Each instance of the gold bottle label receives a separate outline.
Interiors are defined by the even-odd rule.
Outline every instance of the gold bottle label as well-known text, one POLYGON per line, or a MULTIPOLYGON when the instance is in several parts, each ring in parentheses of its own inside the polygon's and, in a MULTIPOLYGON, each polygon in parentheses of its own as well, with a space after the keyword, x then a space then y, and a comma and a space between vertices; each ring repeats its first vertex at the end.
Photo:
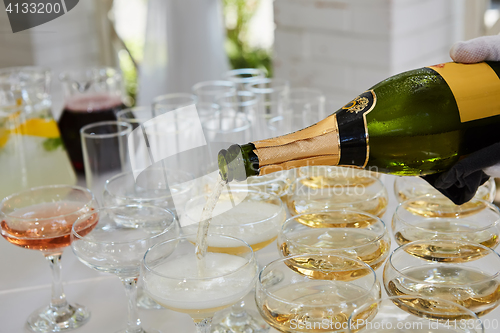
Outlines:
POLYGON ((279 137, 253 142, 255 148, 254 152, 259 160, 260 175, 303 166, 324 165, 348 165, 364 167, 368 160, 369 151, 368 142, 368 134, 366 124, 366 114, 372 110, 376 103, 376 96, 373 90, 365 92, 333 114, 319 122, 302 130, 279 137))
POLYGON ((468 64, 454 63, 451 62, 428 67, 437 72, 446 82, 450 88, 455 98, 462 123, 498 115, 500 114, 500 79, 496 72, 485 62, 474 64, 468 64))

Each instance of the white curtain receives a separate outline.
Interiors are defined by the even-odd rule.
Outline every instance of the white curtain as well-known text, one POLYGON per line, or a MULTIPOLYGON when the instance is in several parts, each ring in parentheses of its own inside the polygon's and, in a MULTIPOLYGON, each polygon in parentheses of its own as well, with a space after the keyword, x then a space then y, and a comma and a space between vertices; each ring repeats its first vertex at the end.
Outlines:
POLYGON ((178 92, 190 92, 191 86, 200 81, 218 79, 229 67, 227 57, 224 50, 225 31, 223 21, 221 0, 149 0, 144 54, 144 58, 140 68, 138 104, 143 105, 150 104, 153 98, 162 94, 178 92))

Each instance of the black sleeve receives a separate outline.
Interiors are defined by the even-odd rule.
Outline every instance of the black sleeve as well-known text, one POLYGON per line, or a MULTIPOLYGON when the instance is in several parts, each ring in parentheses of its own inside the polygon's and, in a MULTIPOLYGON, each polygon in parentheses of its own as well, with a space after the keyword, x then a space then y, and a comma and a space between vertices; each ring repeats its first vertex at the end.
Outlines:
POLYGON ((473 153, 460 160, 448 171, 441 173, 424 176, 422 178, 451 200, 458 205, 465 203, 473 198, 479 186, 485 183, 490 178, 482 170, 500 162, 500 143, 496 143, 473 153))

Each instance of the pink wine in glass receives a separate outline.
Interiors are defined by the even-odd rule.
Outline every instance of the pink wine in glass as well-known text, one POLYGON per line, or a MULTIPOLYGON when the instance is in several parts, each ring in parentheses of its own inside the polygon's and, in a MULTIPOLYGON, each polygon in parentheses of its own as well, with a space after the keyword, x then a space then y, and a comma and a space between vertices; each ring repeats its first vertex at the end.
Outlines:
MULTIPOLYGON (((82 208, 80 203, 60 201, 62 202, 37 204, 17 210, 8 217, 1 221, 1 234, 6 240, 15 245, 28 249, 38 250, 46 252, 58 252, 58 250, 70 245, 70 236, 73 223, 77 220, 79 216, 93 210, 93 208, 82 208)), ((97 223, 97 215, 95 214, 86 222, 87 228, 85 234, 91 231, 97 223)))
POLYGON ((74 167, 77 172, 84 172, 82 146, 80 136, 80 129, 84 126, 93 123, 102 121, 117 120, 116 113, 125 107, 120 96, 105 94, 95 94, 76 95, 72 96, 67 99, 66 104, 58 123, 62 138, 74 167))

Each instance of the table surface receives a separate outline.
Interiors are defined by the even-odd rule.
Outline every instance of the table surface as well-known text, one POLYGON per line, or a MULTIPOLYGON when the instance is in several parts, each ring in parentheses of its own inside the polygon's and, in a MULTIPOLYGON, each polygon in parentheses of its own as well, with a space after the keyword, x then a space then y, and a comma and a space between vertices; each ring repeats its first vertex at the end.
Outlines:
MULTIPOLYGON (((49 265, 40 253, 16 247, 4 240, 0 240, 0 333, 32 332, 26 327, 26 320, 29 314, 36 309, 47 305, 50 299, 51 290, 50 286, 51 276, 49 265)), ((74 331, 78 333, 104 333, 115 332, 126 327, 127 302, 123 288, 117 276, 97 272, 85 266, 79 262, 70 249, 66 249, 62 260, 64 288, 68 301, 84 305, 91 310, 91 319, 86 325, 74 331)), ((152 327, 164 333, 171 332, 195 333, 195 328, 189 316, 164 309, 160 310, 141 310, 140 315, 145 328, 152 327)), ((397 203, 392 190, 394 177, 383 175, 382 179, 388 189, 389 195, 388 209, 382 220, 390 225, 391 217, 397 203)), ((278 254, 276 246, 272 244, 257 253, 260 264, 265 264, 277 258, 278 254)), ((500 307, 481 319, 500 319, 500 307)), ((498 333, 499 329, 487 329, 485 333, 498 333)), ((247 304, 254 304, 252 297, 246 296, 247 304)), ((378 268, 377 275, 381 282, 382 268, 378 268)), ((278 332, 272 329, 273 333, 278 332)))

